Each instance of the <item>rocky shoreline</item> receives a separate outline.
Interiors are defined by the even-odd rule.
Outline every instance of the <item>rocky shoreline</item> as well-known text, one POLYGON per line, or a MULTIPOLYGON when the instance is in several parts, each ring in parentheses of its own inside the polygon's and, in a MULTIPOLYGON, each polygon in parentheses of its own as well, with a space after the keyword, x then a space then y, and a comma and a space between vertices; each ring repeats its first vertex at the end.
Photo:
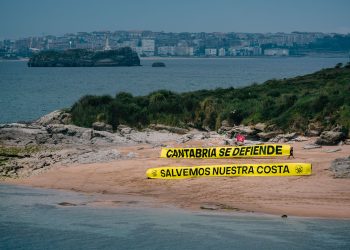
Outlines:
MULTIPOLYGON (((254 144, 267 142, 278 143, 289 143, 307 141, 309 138, 294 132, 285 134, 281 131, 261 123, 254 126, 239 126, 229 127, 224 121, 219 131, 203 131, 173 127, 159 124, 154 124, 143 130, 139 131, 124 125, 119 125, 117 131, 113 132, 111 126, 102 122, 94 123, 92 128, 85 128, 71 125, 70 114, 63 111, 55 111, 33 122, 24 124, 20 123, 4 124, 0 125, 0 177, 23 177, 38 174, 57 165, 63 165, 106 162, 110 161, 134 158, 138 152, 130 152, 125 154, 119 151, 120 147, 140 145, 149 145, 153 147, 167 146, 169 141, 175 141, 180 144, 184 144, 193 139, 201 141, 208 146, 214 146, 213 139, 216 145, 236 145, 234 135, 238 133, 247 136, 246 144, 254 144)), ((315 143, 305 145, 303 149, 312 149, 327 145, 335 145, 350 144, 349 138, 345 140, 345 136, 338 127, 333 130, 320 132, 315 143)))

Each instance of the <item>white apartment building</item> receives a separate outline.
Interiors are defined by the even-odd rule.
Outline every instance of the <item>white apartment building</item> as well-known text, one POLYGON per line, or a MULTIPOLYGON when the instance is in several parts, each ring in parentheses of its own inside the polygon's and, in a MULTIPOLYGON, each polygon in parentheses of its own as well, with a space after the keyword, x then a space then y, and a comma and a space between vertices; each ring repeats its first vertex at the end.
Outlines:
POLYGON ((142 39, 142 54, 148 56, 154 56, 155 48, 155 40, 151 39, 142 39))
POLYGON ((217 49, 215 48, 206 48, 205 51, 205 55, 208 56, 216 56, 217 54, 217 49))

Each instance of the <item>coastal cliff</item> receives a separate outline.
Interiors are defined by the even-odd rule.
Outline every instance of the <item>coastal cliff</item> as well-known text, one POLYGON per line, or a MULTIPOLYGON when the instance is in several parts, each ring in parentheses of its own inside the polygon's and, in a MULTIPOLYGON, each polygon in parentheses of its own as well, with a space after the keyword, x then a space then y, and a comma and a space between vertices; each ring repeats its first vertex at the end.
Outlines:
POLYGON ((75 49, 63 51, 43 51, 39 53, 32 56, 28 62, 28 67, 107 67, 130 66, 140 66, 140 60, 136 52, 134 52, 130 47, 125 47, 115 50, 103 51, 99 51, 95 52, 84 49, 75 49))

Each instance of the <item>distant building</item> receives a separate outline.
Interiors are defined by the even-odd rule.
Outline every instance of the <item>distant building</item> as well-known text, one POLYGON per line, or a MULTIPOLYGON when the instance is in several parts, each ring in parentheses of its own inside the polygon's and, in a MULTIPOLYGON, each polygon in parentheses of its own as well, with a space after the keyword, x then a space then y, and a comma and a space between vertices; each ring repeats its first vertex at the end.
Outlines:
POLYGON ((151 39, 142 39, 142 55, 149 56, 154 56, 155 52, 155 40, 151 39))
POLYGON ((158 51, 157 51, 159 56, 174 56, 175 54, 175 46, 160 46, 162 47, 158 47, 158 51))
POLYGON ((258 56, 262 55, 262 48, 257 46, 256 46, 254 47, 253 48, 253 56, 258 56))
POLYGON ((289 50, 287 49, 276 48, 272 49, 265 49, 264 51, 264 55, 269 56, 289 56, 289 50))
POLYGON ((224 48, 220 48, 218 51, 218 56, 223 57, 226 55, 226 52, 224 48))
POLYGON ((217 49, 215 48, 206 48, 205 51, 205 55, 208 56, 216 56, 217 54, 217 49))
POLYGON ((178 56, 192 56, 194 55, 194 51, 193 47, 189 47, 185 45, 181 46, 176 46, 175 49, 175 54, 178 56))
POLYGON ((143 53, 142 47, 136 47, 132 49, 139 55, 137 56, 141 56, 143 53))

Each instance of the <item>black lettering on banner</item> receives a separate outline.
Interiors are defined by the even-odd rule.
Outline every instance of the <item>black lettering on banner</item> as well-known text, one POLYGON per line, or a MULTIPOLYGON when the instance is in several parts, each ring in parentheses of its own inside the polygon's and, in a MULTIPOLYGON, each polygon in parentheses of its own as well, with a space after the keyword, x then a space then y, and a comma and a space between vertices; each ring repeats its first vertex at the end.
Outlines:
POLYGON ((277 145, 276 148, 276 155, 282 155, 282 146, 281 145, 277 145))
POLYGON ((225 148, 220 148, 219 152, 219 156, 222 156, 220 157, 224 156, 225 148))
POLYGON ((254 174, 254 170, 253 166, 250 166, 248 172, 248 174, 254 174))
POLYGON ((258 155, 259 146, 254 146, 254 153, 252 154, 257 155, 258 155))
POLYGON ((277 166, 273 165, 271 168, 271 173, 275 174, 276 172, 277 174, 277 166))
POLYGON ((236 166, 233 166, 231 169, 232 174, 236 174, 236 166))
POLYGON ((178 157, 178 150, 175 149, 173 152, 172 158, 173 157, 178 157))
POLYGON ((226 168, 225 166, 226 174, 226 175, 230 175, 231 168, 228 166, 226 168))
POLYGON ((191 158, 195 157, 195 154, 193 149, 191 149, 190 152, 190 156, 191 158))
POLYGON ((247 166, 243 166, 242 169, 242 174, 247 174, 247 166))
POLYGON ((238 147, 237 147, 235 148, 234 149, 232 155, 233 156, 234 156, 238 155, 239 151, 240 151, 238 147))
POLYGON ((204 173, 204 168, 199 168, 198 173, 199 175, 203 175, 204 173))
POLYGON ((225 173, 225 167, 220 167, 220 175, 224 175, 225 173))
POLYGON ((245 156, 246 155, 250 153, 251 155, 251 147, 247 147, 246 150, 245 156))
POLYGON ((262 174, 263 172, 263 167, 262 166, 258 166, 257 168, 257 172, 258 174, 262 174))
POLYGON ((181 176, 182 173, 182 169, 174 169, 176 170, 176 174, 177 176, 181 176))
POLYGON ((266 147, 268 148, 267 151, 268 156, 269 155, 273 155, 275 150, 274 147, 275 146, 270 145, 266 147))
POLYGON ((210 175, 210 168, 208 166, 205 170, 205 175, 210 175))
POLYGON ((167 154, 167 158, 171 158, 172 157, 172 153, 173 151, 172 150, 168 150, 166 156, 167 154))
POLYGON ((215 148, 211 150, 211 157, 216 157, 217 156, 216 153, 216 148, 215 148))
POLYGON ((218 171, 219 168, 218 167, 214 167, 213 170, 213 175, 218 175, 219 173, 219 169, 218 171))
POLYGON ((205 157, 209 157, 207 156, 208 150, 209 149, 203 149, 203 157, 202 155, 203 159, 205 157))
POLYGON ((161 172, 161 177, 165 177, 165 172, 163 168, 160 172, 161 172))
POLYGON ((179 157, 184 157, 185 155, 185 154, 184 150, 180 150, 182 151, 179 151, 179 157))
POLYGON ((198 174, 198 168, 190 168, 189 171, 189 175, 192 176, 197 176, 198 174))
POLYGON ((266 155, 266 146, 259 146, 259 155, 266 155))
POLYGON ((188 157, 188 153, 189 149, 185 149, 184 152, 185 150, 186 157, 188 157))
POLYGON ((230 156, 230 152, 232 148, 226 148, 225 156, 228 157, 230 156))
POLYGON ((284 168, 283 173, 290 173, 289 170, 288 165, 285 165, 284 168))
POLYGON ((197 148, 199 149, 196 149, 196 157, 199 158, 201 157, 201 149, 197 148))
POLYGON ((265 166, 264 168, 264 172, 267 174, 271 172, 271 167, 269 166, 265 166), (268 172, 267 170, 268 168, 268 172))
POLYGON ((246 147, 245 149, 245 147, 241 147, 240 150, 240 154, 238 155, 244 155, 246 147))

